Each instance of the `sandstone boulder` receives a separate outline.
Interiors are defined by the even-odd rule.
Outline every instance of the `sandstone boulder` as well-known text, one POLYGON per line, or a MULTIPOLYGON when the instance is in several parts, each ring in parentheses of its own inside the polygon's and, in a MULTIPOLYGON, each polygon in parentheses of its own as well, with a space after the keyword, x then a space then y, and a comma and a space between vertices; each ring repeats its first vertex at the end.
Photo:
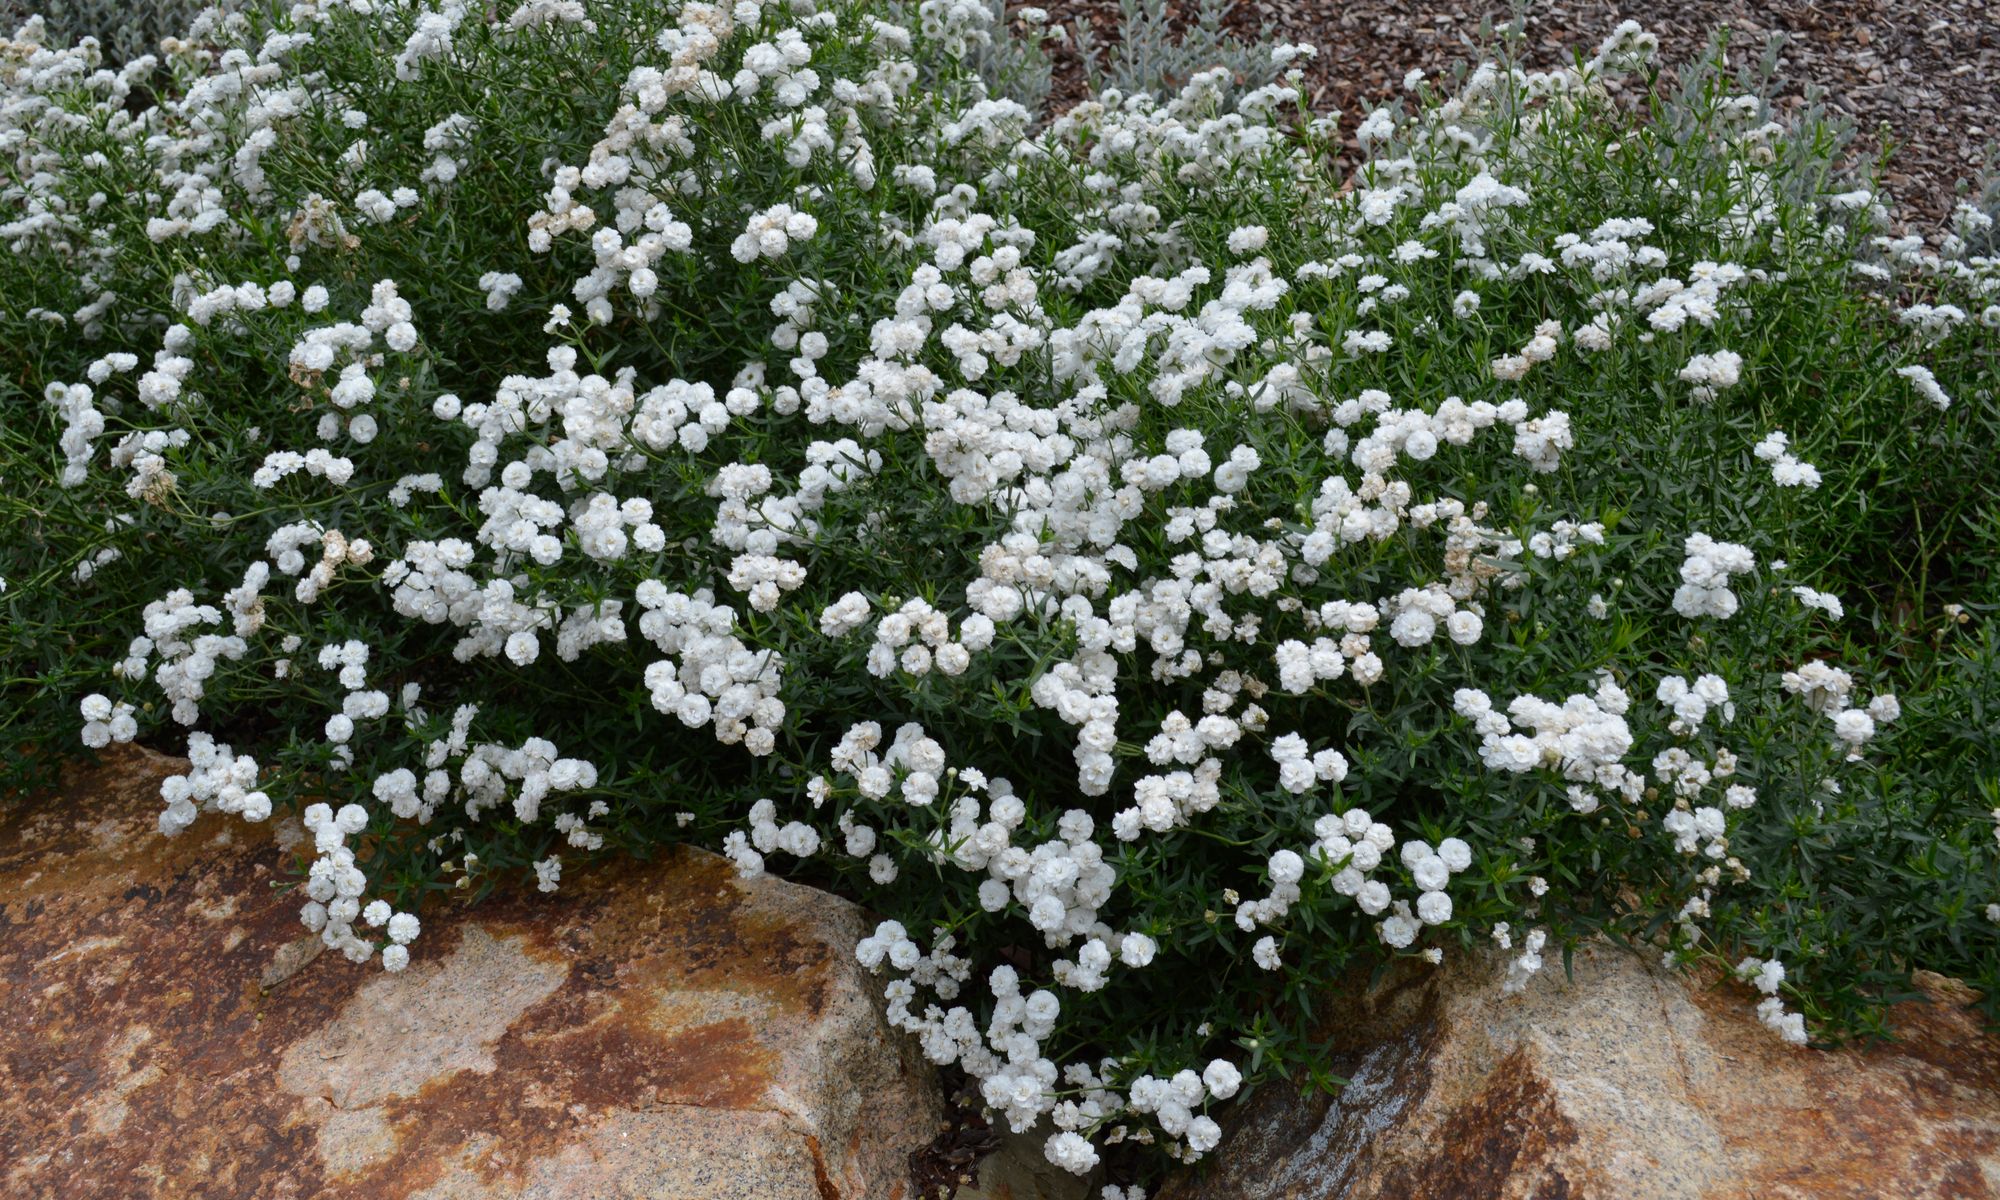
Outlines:
POLYGON ((907 1156, 934 1136, 942 1118, 935 1082, 921 1055, 882 1022, 875 986, 851 957, 864 917, 849 903, 770 878, 745 885, 717 856, 681 849, 652 862, 571 872, 558 896, 495 897, 476 906, 431 907, 410 968, 399 976, 322 954, 295 921, 299 903, 272 832, 210 815, 174 840, 153 832, 159 778, 180 762, 136 753, 76 775, 63 791, 0 812, 0 1197, 429 1200, 900 1200, 908 1195, 907 1156))
POLYGON ((1245 1103, 1208 1171, 1177 1179, 1161 1200, 1915 1200, 2000 1197, 2000 1041, 1985 1033, 1962 988, 1935 975, 1921 980, 1935 1002, 1902 1004, 1896 1013, 1900 1042, 1832 1052, 1787 1046, 1755 1020, 1752 997, 1735 987, 1704 990, 1661 972, 1624 950, 1605 945, 1579 951, 1568 983, 1556 957, 1524 994, 1505 996, 1495 962, 1465 955, 1441 968, 1406 972, 1357 1000, 1337 1024, 1342 1052, 1330 1069, 1353 1082, 1336 1098, 1267 1087, 1245 1103))

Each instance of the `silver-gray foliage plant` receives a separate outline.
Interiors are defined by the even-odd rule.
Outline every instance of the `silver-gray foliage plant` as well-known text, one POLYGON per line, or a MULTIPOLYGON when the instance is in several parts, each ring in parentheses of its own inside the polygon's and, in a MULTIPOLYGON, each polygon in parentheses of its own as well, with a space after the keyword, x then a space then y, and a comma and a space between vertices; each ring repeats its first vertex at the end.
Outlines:
POLYGON ((1226 28, 1234 0, 1196 0, 1193 21, 1177 33, 1166 0, 1121 0, 1118 41, 1100 40, 1084 22, 1052 23, 1045 9, 1020 5, 1010 15, 1005 0, 991 0, 992 26, 989 38, 969 46, 962 63, 986 83, 989 94, 1017 101, 1033 112, 1044 113, 1053 87, 1054 61, 1048 46, 1070 42, 1080 56, 1090 92, 1100 96, 1106 92, 1167 94, 1183 87, 1197 72, 1218 67, 1227 70, 1235 83, 1247 89, 1272 84, 1280 69, 1270 54, 1275 43, 1266 36, 1247 41, 1226 28))
POLYGON ((1184 86, 1197 72, 1219 67, 1227 69, 1240 87, 1255 88, 1274 82, 1279 70, 1270 53, 1269 39, 1244 40, 1224 27, 1234 7, 1233 0, 1195 0, 1193 22, 1177 34, 1172 27, 1167 0, 1120 0, 1120 41, 1103 45, 1085 25, 1076 23, 1071 34, 1084 62, 1090 89, 1099 95, 1112 88, 1127 94, 1139 91, 1160 92, 1184 86))

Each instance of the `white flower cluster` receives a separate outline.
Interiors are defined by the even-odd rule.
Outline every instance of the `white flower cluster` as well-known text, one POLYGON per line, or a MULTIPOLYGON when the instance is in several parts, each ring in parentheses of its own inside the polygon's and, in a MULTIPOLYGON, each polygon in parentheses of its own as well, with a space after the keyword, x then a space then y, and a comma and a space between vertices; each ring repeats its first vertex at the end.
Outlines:
POLYGON ((354 923, 358 918, 371 927, 388 926, 389 944, 381 949, 384 969, 400 972, 409 962, 408 944, 421 930, 415 914, 394 912, 386 902, 378 900, 362 905, 367 882, 347 841, 369 829, 369 814, 358 804, 343 805, 337 812, 325 803, 315 803, 304 810, 303 825, 314 838, 316 857, 309 870, 305 889, 308 899, 300 911, 301 923, 318 934, 326 947, 339 950, 352 962, 364 962, 374 956, 377 943, 356 933, 354 923))
POLYGON ((766 855, 781 851, 800 858, 809 857, 819 852, 822 842, 818 830, 800 821, 790 821, 781 826, 775 821, 776 804, 767 798, 753 805, 748 816, 749 834, 734 832, 724 841, 724 853, 736 864, 740 877, 753 878, 763 873, 766 855))
MULTIPOLYGON (((899 797, 919 809, 946 802, 951 820, 931 840, 933 861, 988 876, 977 889, 982 907, 995 912, 1017 904, 1053 948, 1079 944, 1074 958, 1057 961, 1053 972, 1060 985, 1085 992, 1100 989, 1115 961, 1139 970, 1153 962, 1158 944, 1144 933, 1111 931, 1096 916, 1116 877, 1092 837, 1094 824, 1086 812, 1071 810, 1059 819, 1060 838, 1028 847, 1013 844, 1027 808, 1007 783, 971 769, 947 769, 943 749, 917 725, 905 725, 881 755, 882 730, 871 722, 852 727, 831 756, 846 785, 822 777, 810 789, 818 805, 847 787, 867 798, 899 797), (963 790, 953 798, 940 793, 948 780, 963 790)), ((950 1002, 969 978, 970 962, 952 953, 956 942, 940 933, 927 952, 892 920, 857 945, 857 960, 873 971, 886 964, 907 976, 888 985, 890 1021, 916 1035, 934 1062, 959 1064, 981 1081, 982 1095, 1018 1131, 1051 1114, 1059 1131, 1048 1143, 1050 1160, 1076 1171, 1096 1163, 1096 1149, 1078 1133, 1123 1110, 1157 1115, 1162 1129, 1195 1157, 1216 1145, 1220 1129, 1191 1110, 1208 1095, 1226 1099, 1241 1080, 1230 1064, 1210 1064, 1211 1094, 1190 1071, 1172 1094, 1156 1093, 1157 1080, 1134 1080, 1129 1099, 1118 1097, 1086 1065, 1074 1064, 1062 1071, 1039 1051, 1060 1015, 1060 1001, 1052 990, 1023 995, 1014 969, 1001 966, 988 979, 996 1005, 984 1031, 967 1007, 911 1009, 919 985, 950 1002), (1085 1099, 1057 1101, 1065 1089, 1085 1099)), ((770 848, 811 854, 818 842, 803 825, 777 826, 772 805, 758 805, 750 835, 732 834, 728 849, 743 870, 756 870, 770 848)), ((851 822, 844 825, 846 853, 859 858, 877 846, 874 830, 851 822)))
POLYGON ((1476 604, 1464 609, 1458 608, 1454 599, 1442 586, 1433 585, 1420 589, 1406 589, 1383 608, 1394 614, 1389 630, 1391 638, 1400 646, 1410 649, 1428 645, 1441 629, 1456 645, 1467 646, 1477 643, 1483 631, 1483 619, 1476 604))
POLYGON ((1383 943, 1402 951, 1413 943, 1421 927, 1452 921, 1452 900, 1444 889, 1454 875, 1472 865, 1472 847, 1459 838, 1444 838, 1435 850, 1420 839, 1402 843, 1402 864, 1416 884, 1416 916, 1412 917, 1407 900, 1396 900, 1388 917, 1376 929, 1383 943))
MULTIPOLYGON (((380 719, 390 712, 391 700, 387 693, 367 687, 366 666, 372 649, 360 640, 350 639, 339 645, 329 644, 321 648, 316 661, 322 670, 336 671, 339 684, 346 690, 339 710, 327 719, 323 732, 331 751, 333 764, 338 770, 350 767, 354 760, 353 740, 361 723, 380 719)), ((406 710, 414 706, 420 688, 414 682, 406 686, 403 699, 406 710)))
POLYGON ((1633 746, 1633 735, 1625 719, 1631 699, 1607 674, 1594 695, 1572 694, 1560 706, 1533 696, 1517 696, 1503 713, 1495 709, 1488 694, 1476 689, 1458 689, 1453 698, 1454 711, 1469 721, 1481 738, 1480 757, 1487 769, 1515 773, 1554 769, 1566 781, 1569 804, 1579 815, 1595 812, 1604 796, 1636 803, 1646 787, 1645 775, 1628 770, 1622 762, 1633 746))
POLYGON ((216 743, 207 733, 191 733, 188 743, 189 772, 162 780, 161 797, 167 803, 157 819, 161 834, 174 835, 192 825, 201 811, 215 811, 236 815, 254 823, 268 818, 273 808, 268 794, 255 789, 258 764, 249 756, 236 756, 229 745, 216 743))
POLYGON ((1681 616, 1692 619, 1706 616, 1726 620, 1738 611, 1739 599, 1730 588, 1731 578, 1754 570, 1756 560, 1748 548, 1739 544, 1717 541, 1705 533, 1695 532, 1684 543, 1685 557, 1680 570, 1681 584, 1673 598, 1673 609, 1681 616))
MULTIPOLYGON (((1228 711, 1248 692, 1241 677, 1229 672, 1203 693, 1203 716, 1194 721, 1176 709, 1162 718, 1159 731, 1144 746, 1148 762, 1161 767, 1192 766, 1192 770, 1176 769, 1143 777, 1134 783, 1133 805, 1113 815, 1113 834, 1121 841, 1136 841, 1143 832, 1164 833, 1188 824, 1193 818, 1214 808, 1222 796, 1218 785, 1224 765, 1217 753, 1234 747, 1245 733, 1263 730, 1267 714, 1252 702, 1233 718, 1228 711)), ((1084 746, 1100 751, 1089 743, 1090 727, 1086 725, 1084 746)), ((1329 775, 1337 768, 1332 759, 1326 759, 1329 775)))
MULTIPOLYGON (((690 383, 677 379, 651 389, 638 399, 630 424, 631 436, 655 452, 676 446, 693 454, 707 448, 710 439, 726 428, 732 416, 743 415, 754 409, 756 400, 753 392, 745 398, 729 393, 734 404, 716 399, 713 387, 705 383, 690 383)), ((608 397, 612 411, 625 408, 630 402, 614 391, 608 397)))
MULTIPOLYGON (((280 574, 301 576, 294 588, 294 598, 301 603, 313 603, 332 583, 343 566, 365 567, 374 561, 374 548, 366 538, 349 539, 340 530, 323 528, 316 522, 307 521, 281 526, 266 541, 266 553, 280 574), (308 570, 304 548, 316 543, 321 547, 318 559, 308 570)), ((252 602, 268 571, 245 579, 245 604, 252 602)), ((251 571, 260 572, 262 563, 254 565, 251 571)), ((239 634, 247 636, 248 631, 239 628, 239 634)))
POLYGON ((453 50, 455 34, 465 18, 469 6, 462 0, 444 0, 438 8, 419 10, 413 29, 402 51, 395 59, 394 68, 397 79, 406 80, 419 79, 424 61, 447 57, 453 50))
POLYGON ((1535 365, 1552 360, 1556 354, 1564 331, 1560 321, 1547 320, 1537 326, 1532 337, 1524 344, 1518 353, 1497 358, 1491 364, 1492 375, 1499 380, 1512 382, 1524 379, 1535 365))
POLYGON ((1712 859, 1720 860, 1728 854, 1726 815, 1721 809, 1710 806, 1677 807, 1662 818, 1662 829, 1673 837, 1676 851, 1684 855, 1694 855, 1699 851, 1712 859))
POLYGON ((1605 542, 1605 527, 1599 522, 1580 523, 1558 519, 1548 530, 1535 532, 1526 542, 1526 549, 1535 556, 1561 562, 1572 558, 1581 546, 1603 546, 1605 542))
POLYGON ((486 307, 491 311, 497 312, 504 311, 510 304, 513 296, 519 292, 523 285, 522 277, 513 273, 489 271, 480 276, 476 284, 485 295, 486 307))
POLYGON ((596 32, 596 22, 589 19, 582 0, 522 0, 521 4, 511 13, 505 24, 506 29, 513 32, 546 26, 574 25, 584 32, 596 32))
POLYGON ((459 769, 459 782, 464 792, 466 814, 476 820, 481 813, 509 801, 509 813, 517 820, 530 823, 540 820, 542 806, 553 793, 588 791, 597 785, 598 773, 594 764, 584 759, 561 757, 555 744, 541 738, 528 738, 518 749, 496 744, 473 745, 459 769))
POLYGON ((1797 585, 1790 589, 1803 607, 1824 612, 1827 616, 1836 621, 1844 618, 1844 608, 1839 598, 1833 594, 1819 591, 1803 585, 1797 585))
POLYGON ((960 1064, 981 1081, 981 1098, 1019 1133, 1048 1118, 1056 1128, 1044 1147, 1050 1161, 1075 1174, 1087 1174, 1099 1161, 1097 1149, 1083 1133, 1124 1112, 1151 1116, 1181 1156, 1192 1162, 1220 1143, 1220 1126, 1199 1108, 1234 1095, 1241 1085, 1241 1072, 1229 1061, 1215 1058, 1200 1074, 1189 1068, 1165 1079, 1143 1074, 1133 1079, 1122 1097, 1104 1078, 1116 1065, 1108 1060, 1096 1070, 1079 1062, 1062 1069, 1040 1052, 1041 1042, 1053 1033, 1062 1008, 1057 995, 1043 988, 1024 994, 1016 969, 1004 965, 993 970, 987 981, 996 1003, 984 1030, 968 1009, 956 1006, 919 1016, 910 1010, 915 983, 924 983, 948 1000, 969 977, 969 962, 952 954, 953 938, 940 935, 926 954, 899 923, 888 920, 857 945, 857 959, 871 971, 886 964, 909 975, 888 984, 890 1021, 916 1034, 933 1062, 960 1064))
MULTIPOLYGON (((659 311, 653 298, 660 288, 659 266, 667 254, 686 254, 692 245, 693 231, 685 222, 678 220, 664 203, 653 203, 639 223, 643 230, 628 244, 622 231, 632 224, 623 218, 630 212, 622 213, 618 228, 598 227, 590 241, 596 265, 591 273, 574 281, 571 295, 584 304, 587 315, 599 324, 610 320, 613 310, 609 297, 621 282, 639 304, 642 313, 651 317, 659 311)), ((567 180, 575 168, 564 168, 558 179, 567 180)))
MULTIPOLYGON (((1545 964, 1541 953, 1546 945, 1547 935, 1545 930, 1537 929, 1529 932, 1524 939, 1522 954, 1510 960, 1502 991, 1509 995, 1521 993, 1545 964)), ((1510 949, 1510 937, 1506 923, 1494 926, 1495 939, 1502 949, 1510 949)))
POLYGON ((1682 676, 1666 676, 1661 679, 1656 694, 1657 701, 1672 710, 1675 718, 1669 730, 1677 735, 1686 736, 1702 724, 1711 711, 1717 713, 1720 724, 1727 724, 1735 719, 1735 706, 1729 695, 1726 681, 1714 674, 1703 674, 1691 683, 1682 676))
POLYGON ((79 706, 84 722, 81 739, 87 747, 102 748, 114 742, 129 743, 137 734, 136 709, 132 704, 123 702, 115 703, 101 693, 93 693, 84 697, 79 706))
POLYGON ((253 476, 253 481, 257 486, 266 488, 273 487, 287 476, 302 470, 315 477, 322 477, 335 486, 344 486, 354 476, 354 464, 350 459, 334 455, 323 448, 316 447, 302 454, 290 451, 274 451, 268 454, 253 476))
POLYGON ((708 493, 720 498, 713 535, 715 545, 738 552, 729 567, 728 578, 731 587, 747 594, 753 611, 773 612, 784 594, 804 585, 807 571, 796 560, 778 557, 776 551, 783 546, 807 543, 818 531, 818 524, 809 514, 823 503, 826 491, 844 486, 845 479, 827 479, 821 489, 786 497, 770 495, 775 479, 767 467, 739 463, 726 465, 709 482, 708 493))
POLYGON ((1854 682, 1850 673, 1820 660, 1813 660, 1783 674, 1780 682, 1787 693, 1801 697, 1811 709, 1826 716, 1832 725, 1833 735, 1850 760, 1859 760, 1863 747, 1876 736, 1881 727, 1900 718, 1902 710, 1897 696, 1889 693, 1878 694, 1862 707, 1853 707, 1854 682))
POLYGON ((1916 392, 1940 411, 1948 410, 1952 403, 1951 398, 1937 381, 1933 373, 1926 367, 1915 363, 1897 369, 1897 374, 1909 380, 1916 392))
POLYGON ((706 588, 691 595, 670 590, 658 580, 646 580, 636 588, 634 599, 643 611, 638 622, 640 633, 668 657, 654 662, 645 669, 644 681, 655 709, 676 716, 691 729, 712 724, 717 740, 726 745, 742 744, 752 755, 768 755, 775 746, 775 731, 784 721, 785 705, 778 697, 784 661, 775 651, 752 649, 732 634, 736 618, 733 609, 716 604, 706 588))
POLYGON ((197 632, 203 627, 221 624, 221 612, 213 606, 195 604, 192 592, 182 587, 147 605, 142 613, 145 632, 131 642, 126 657, 113 671, 128 682, 150 678, 169 701, 172 719, 185 726, 197 723, 207 683, 221 662, 242 659, 249 647, 243 636, 197 632))
MULTIPOLYGON (((953 640, 949 616, 921 598, 912 598, 876 622, 875 640, 868 653, 865 666, 872 676, 887 677, 899 671, 911 677, 922 677, 934 670, 949 678, 963 674, 972 662, 972 655, 990 647, 996 632, 993 620, 977 612, 961 622, 957 640, 953 640)), ((820 613, 821 632, 837 637, 863 624, 873 609, 864 595, 849 592, 820 613)))
POLYGON ((1279 785, 1293 794, 1303 794, 1323 782, 1337 784, 1346 778, 1349 768, 1346 758, 1336 750, 1330 749, 1309 752, 1309 744, 1299 733, 1289 733, 1272 740, 1269 753, 1279 770, 1279 785))
POLYGON ((1395 949, 1409 948, 1424 925, 1438 925, 1452 920, 1453 904, 1446 890, 1451 877, 1469 868, 1473 859, 1470 845, 1457 837, 1447 837, 1434 849, 1421 838, 1404 842, 1399 858, 1419 890, 1413 913, 1408 900, 1394 898, 1387 883, 1370 877, 1396 843, 1391 828, 1358 808, 1321 817, 1315 822, 1316 854, 1333 871, 1332 888, 1338 894, 1352 897, 1360 911, 1371 916, 1389 913, 1375 928, 1383 943, 1395 949))
POLYGON ((1752 983, 1766 997, 1756 1006, 1760 1021, 1788 1044, 1803 1045, 1809 1040, 1803 1016, 1795 1012, 1787 1012, 1778 993, 1786 977, 1784 965, 1776 960, 1765 960, 1752 956, 1744 959, 1735 967, 1737 979, 1752 983))
POLYGON ((1712 400, 1718 392, 1736 386, 1740 380, 1742 361, 1739 354, 1723 349, 1712 354, 1695 354, 1679 373, 1679 379, 1692 385, 1691 397, 1699 401, 1712 400))
POLYGON ((607 493, 594 493, 571 507, 570 520, 579 548, 590 558, 608 561, 622 558, 633 548, 645 553, 657 553, 665 547, 665 533, 654 521, 653 503, 643 498, 620 499, 607 493))
MULTIPOLYGON (((60 479, 64 486, 73 487, 84 482, 94 451, 94 441, 106 431, 105 414, 94 406, 94 390, 87 384, 64 384, 50 383, 44 390, 44 401, 55 409, 64 426, 59 442, 66 461, 60 479)), ((127 358, 136 363, 136 356, 122 355, 127 358)))
POLYGON ((1818 488, 1822 480, 1821 474, 1812 464, 1801 461, 1789 452, 1787 435, 1781 430, 1774 430, 1755 445, 1753 452, 1758 459, 1770 463, 1773 481, 1780 487, 1802 487, 1809 490, 1818 488))
POLYGON ((167 451, 186 447, 192 438, 186 429, 153 430, 125 434, 110 452, 109 460, 112 467, 132 469, 132 477, 125 488, 127 496, 157 505, 164 505, 177 488, 178 478, 168 466, 167 451))
MULTIPOLYGON (((1033 699, 1082 729, 1075 756, 1086 795, 1108 788, 1117 708, 1095 647, 1119 648, 1144 636, 1168 673, 1188 674, 1200 663, 1186 636, 1197 611, 1209 633, 1234 625, 1215 605, 1229 593, 1268 594, 1283 582, 1291 556, 1315 568, 1343 543, 1390 536, 1407 519, 1422 524, 1463 517, 1446 503, 1411 507, 1408 487, 1379 477, 1402 456, 1426 460, 1441 442, 1463 445, 1481 428, 1503 420, 1515 426, 1515 451, 1540 470, 1554 470, 1561 450, 1574 444, 1564 413, 1530 419, 1526 404, 1447 401, 1435 413, 1394 409, 1378 391, 1336 408, 1328 449, 1348 453, 1369 473, 1358 492, 1339 476, 1329 479, 1315 510, 1318 528, 1295 548, 1218 529, 1217 517, 1260 465, 1254 449, 1240 445, 1217 467, 1194 429, 1169 431, 1163 452, 1147 454, 1119 432, 1129 417, 1057 410, 1015 418, 1013 397, 1001 393, 975 408, 961 391, 926 406, 927 450, 962 502, 993 494, 1015 509, 1020 534, 991 546, 966 597, 974 610, 1000 624, 1057 605, 1084 630, 1085 653, 1039 677, 1033 699), (1118 529, 1144 509, 1144 495, 1210 476, 1217 495, 1204 507, 1186 510, 1168 526, 1172 537, 1202 532, 1206 577, 1150 580, 1113 600, 1101 616, 1091 601, 1119 562, 1118 529), (1051 481, 1050 499, 1009 489, 1026 468, 1051 481), (1372 416, 1377 427, 1354 444, 1345 430, 1372 416), (1004 416, 1006 435, 989 425, 970 440, 961 430, 990 422, 1004 416)), ((1222 296, 1196 321, 1177 315, 1211 274, 1198 266, 1167 282, 1142 276, 1117 308, 1090 313, 1074 328, 1048 337, 1063 372, 1080 374, 1109 350, 1115 369, 1129 370, 1163 332, 1171 352, 1149 387, 1164 404, 1211 376, 1237 352, 1236 332, 1217 343, 1217 330, 1251 329, 1244 316, 1271 308, 1287 289, 1262 259, 1229 270, 1222 296)), ((909 318, 892 336, 879 325, 875 344, 884 357, 863 363, 854 380, 826 394, 828 411, 866 431, 907 421, 883 401, 886 385, 936 387, 900 361, 927 336, 927 322, 909 318)), ((937 262, 920 269, 905 297, 911 317, 952 294, 942 281, 966 265, 960 231, 983 227, 955 217, 949 238, 937 231, 937 262)), ((1461 644, 1478 639, 1481 619, 1443 592, 1412 593, 1399 608, 1404 638, 1420 638, 1422 621, 1445 622, 1461 644)), ((1382 665, 1363 637, 1349 644, 1357 683, 1379 680, 1382 665)), ((1300 681, 1295 647, 1285 647, 1289 681, 1300 681)), ((985 258, 970 263, 975 279, 985 258)), ((1250 637, 1254 618, 1238 632, 1250 637)))
POLYGON ((778 204, 751 217, 744 230, 731 244, 730 253, 739 262, 748 263, 760 259, 778 259, 786 255, 794 242, 810 240, 819 229, 817 219, 808 213, 794 210, 789 204, 778 204))

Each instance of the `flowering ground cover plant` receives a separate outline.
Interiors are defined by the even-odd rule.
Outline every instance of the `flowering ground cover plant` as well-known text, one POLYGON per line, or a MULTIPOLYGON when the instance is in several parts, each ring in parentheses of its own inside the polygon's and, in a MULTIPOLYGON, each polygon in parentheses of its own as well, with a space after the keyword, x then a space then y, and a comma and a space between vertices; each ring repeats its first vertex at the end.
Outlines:
POLYGON ((1669 95, 1635 26, 1548 73, 1493 63, 1358 119, 1308 111, 1286 74, 1310 48, 1274 47, 1269 87, 1206 72, 1172 95, 1109 91, 1044 122, 981 65, 1025 61, 981 3, 531 1, 503 9, 348 0, 215 13, 115 72, 27 24, 0 48, 0 201, 5 655, 13 782, 47 771, 57 748, 145 739, 184 749, 193 767, 163 789, 163 832, 214 809, 257 822, 296 810, 313 838, 299 914, 333 949, 399 971, 421 952, 424 910, 508 882, 554 891, 594 854, 686 840, 856 896, 884 918, 857 954, 884 979, 890 1017, 1071 1171, 1122 1155, 1112 1200, 1130 1200, 1162 1155, 1194 1161, 1219 1144, 1218 1104, 1265 1079, 1319 1077, 1312 1042, 1357 964, 1500 948, 1519 983, 1584 936, 1607 931, 1675 964, 1721 966, 1787 1041, 1871 1031, 1919 964, 1999 985, 1994 600, 2000 280, 1991 213, 1970 202, 1936 239, 1892 234, 1880 199, 1831 170, 1839 138, 1815 116, 1784 124, 1714 60, 1669 95), (1328 165, 1345 131, 1367 159, 1348 177, 1328 165))

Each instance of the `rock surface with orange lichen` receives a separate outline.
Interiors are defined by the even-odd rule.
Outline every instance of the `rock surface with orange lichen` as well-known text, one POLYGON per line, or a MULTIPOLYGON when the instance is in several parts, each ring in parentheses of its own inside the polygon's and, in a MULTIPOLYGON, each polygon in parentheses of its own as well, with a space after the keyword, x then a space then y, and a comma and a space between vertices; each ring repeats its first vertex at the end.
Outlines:
POLYGON ((909 1154, 936 1134, 942 1111, 923 1057, 882 1022, 875 985, 852 960, 864 918, 846 902, 773 879, 741 883, 724 860, 691 849, 573 874, 558 896, 494 897, 475 907, 428 909, 411 967, 398 976, 322 954, 298 925, 286 851, 267 830, 211 814, 173 840, 154 832, 159 778, 180 762, 134 752, 74 775, 63 791, 0 811, 0 1173, 0 1197, 426 1200, 749 1200, 902 1200, 909 1154))
POLYGON ((1607 944, 1579 950, 1569 982, 1556 960, 1519 995, 1505 996, 1495 961, 1469 954, 1446 966, 1405 971, 1354 1001, 1332 1031, 1341 1051, 1329 1068, 1352 1082, 1337 1098, 1268 1088, 1246 1100, 1208 1171, 1177 1179, 1160 1200, 1859 1200, 2000 1197, 2000 1040, 1986 1033, 1959 986, 1933 976, 1921 978, 1935 1003, 1898 1006, 1898 1043, 1833 1052, 1788 1046, 1758 1023, 1743 989, 1700 991, 1607 944))

